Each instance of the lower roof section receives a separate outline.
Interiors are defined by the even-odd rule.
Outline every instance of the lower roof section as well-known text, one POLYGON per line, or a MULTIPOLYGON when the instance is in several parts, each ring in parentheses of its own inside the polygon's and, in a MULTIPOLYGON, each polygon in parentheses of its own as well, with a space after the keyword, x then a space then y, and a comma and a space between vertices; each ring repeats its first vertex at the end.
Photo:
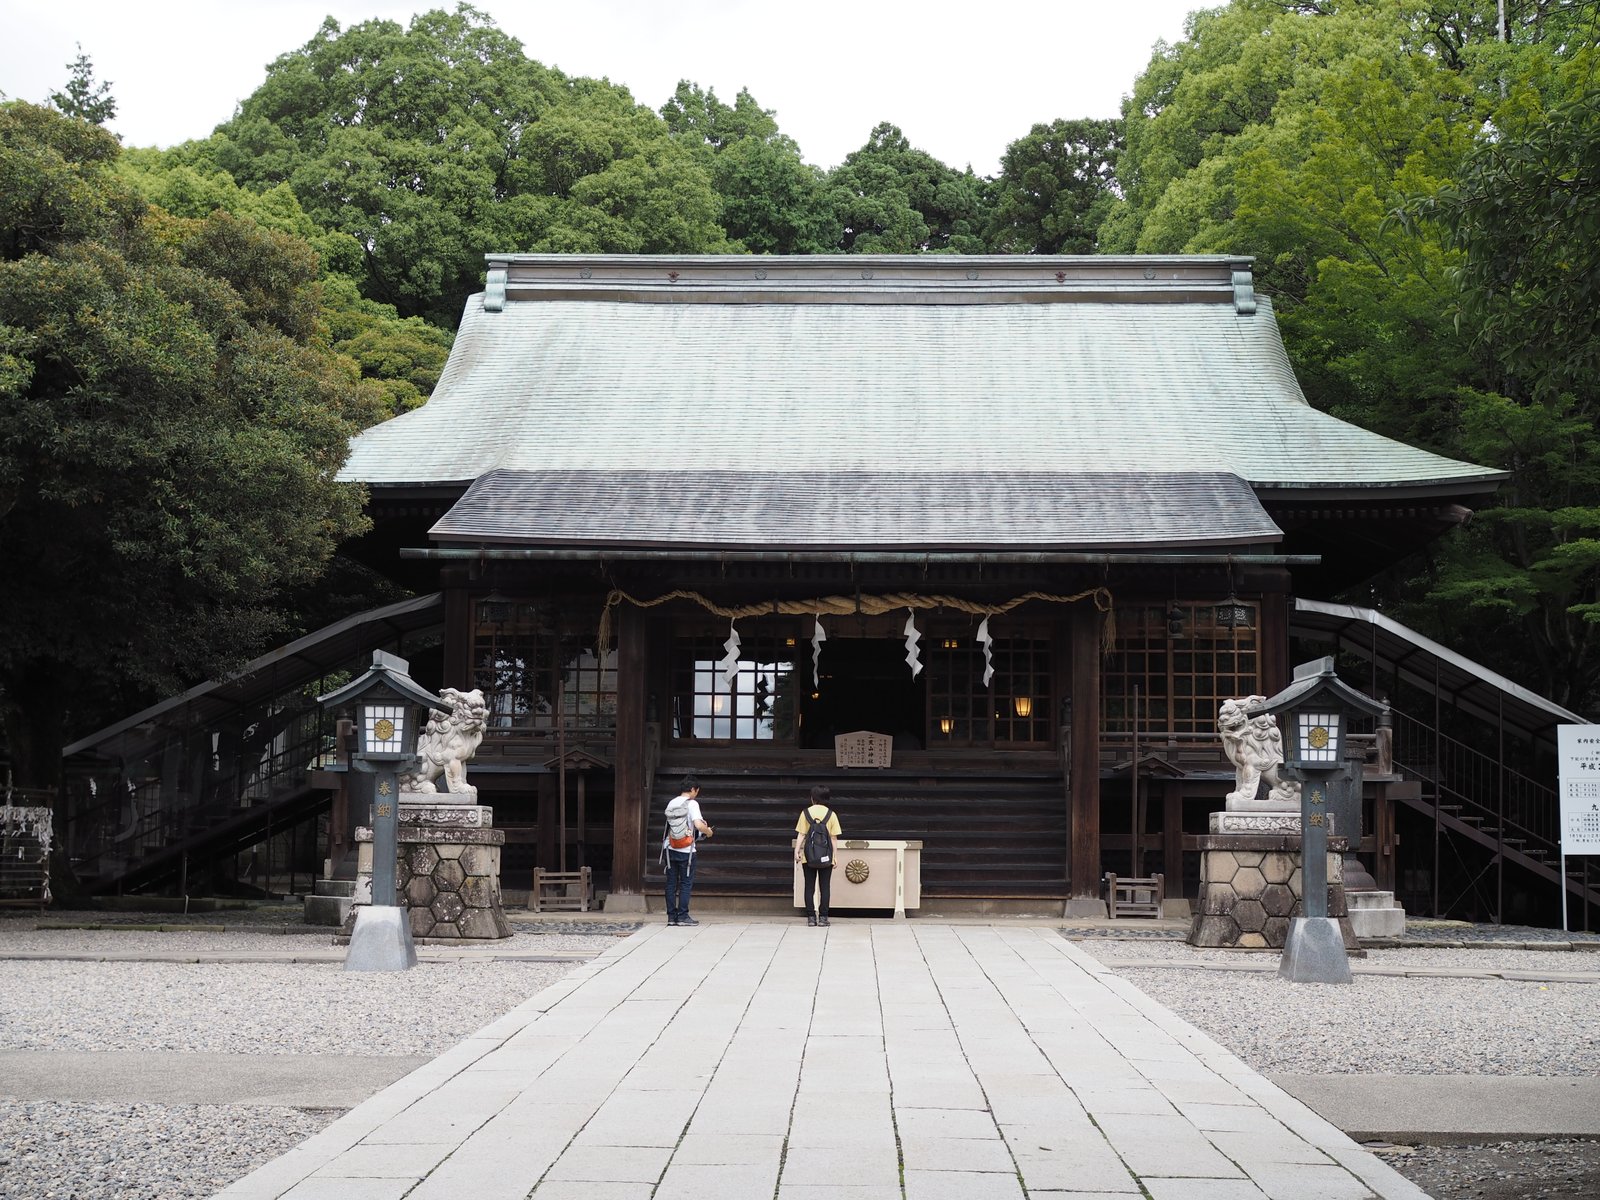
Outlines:
POLYGON ((920 472, 705 470, 657 471, 526 471, 501 469, 482 475, 429 533, 439 545, 496 545, 729 550, 998 550, 1243 549, 1273 545, 1283 536, 1245 481, 1226 473, 1097 472, 937 473, 920 472))

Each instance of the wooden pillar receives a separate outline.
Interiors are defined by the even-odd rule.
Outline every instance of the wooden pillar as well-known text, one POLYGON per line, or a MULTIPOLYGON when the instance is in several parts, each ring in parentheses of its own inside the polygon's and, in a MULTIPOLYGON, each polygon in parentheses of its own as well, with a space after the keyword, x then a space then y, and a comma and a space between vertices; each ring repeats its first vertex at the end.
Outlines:
POLYGON ((1163 874, 1165 879, 1167 899, 1182 899, 1183 863, 1183 782, 1177 779, 1170 779, 1163 782, 1163 874))
POLYGON ((471 644, 473 635, 474 606, 466 571, 460 568, 451 568, 441 573, 441 583, 444 593, 444 634, 442 650, 442 678, 440 686, 467 689, 472 686, 471 644))
POLYGON ((1072 646, 1072 764, 1070 898, 1066 907, 1068 915, 1105 915, 1105 904, 1100 898, 1101 880, 1099 739, 1101 719, 1100 678, 1102 616, 1091 603, 1082 603, 1073 608, 1071 628, 1072 646))
POLYGON ((1264 694, 1271 696, 1285 688, 1292 678, 1293 665, 1289 661, 1289 624, 1292 601, 1287 592, 1270 592, 1263 595, 1261 600, 1260 657, 1260 686, 1264 694))
POLYGON ((1395 807, 1389 783, 1379 781, 1375 786, 1374 819, 1374 833, 1375 849, 1373 874, 1378 889, 1391 892, 1396 891, 1397 875, 1396 850, 1398 840, 1396 829, 1395 807))
POLYGON ((646 712, 648 700, 648 624, 639 610, 624 602, 615 609, 617 637, 617 686, 615 778, 611 889, 606 902, 606 911, 646 911, 643 889, 643 849, 647 813, 646 712))
POLYGON ((557 838, 558 816, 557 808, 558 776, 552 772, 536 776, 537 798, 537 839, 535 853, 535 865, 545 869, 555 869, 559 851, 557 838))

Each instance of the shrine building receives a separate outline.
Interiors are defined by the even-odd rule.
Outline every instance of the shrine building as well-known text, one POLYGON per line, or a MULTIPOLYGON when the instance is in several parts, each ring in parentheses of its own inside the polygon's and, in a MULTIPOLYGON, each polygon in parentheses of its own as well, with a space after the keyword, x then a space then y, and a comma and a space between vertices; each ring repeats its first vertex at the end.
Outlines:
POLYGON ((1295 380, 1269 299, 1255 292, 1248 257, 678 256, 491 255, 485 292, 469 297, 449 362, 429 402, 355 437, 342 477, 367 486, 374 529, 356 553, 439 599, 434 686, 484 689, 491 718, 470 774, 509 839, 503 873, 510 891, 533 865, 592 866, 614 908, 636 907, 656 892, 660 809, 691 774, 718 839, 702 865, 695 896, 748 904, 788 894, 793 817, 812 784, 830 785, 848 837, 922 840, 922 893, 930 902, 1088 912, 1100 898, 1103 872, 1166 871, 1169 895, 1194 895, 1183 845, 1233 784, 1214 729, 1221 700, 1281 689, 1291 673, 1291 617, 1298 597, 1325 602, 1463 522, 1503 475, 1385 438, 1311 408, 1295 380), (851 765, 837 735, 878 733, 883 765, 851 765))

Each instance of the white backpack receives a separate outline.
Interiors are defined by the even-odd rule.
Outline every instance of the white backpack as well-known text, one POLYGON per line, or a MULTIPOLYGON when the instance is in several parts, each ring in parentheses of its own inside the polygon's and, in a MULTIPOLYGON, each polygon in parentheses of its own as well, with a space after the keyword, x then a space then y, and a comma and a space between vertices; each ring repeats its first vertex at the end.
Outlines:
POLYGON ((668 803, 665 810, 667 825, 666 844, 670 849, 682 851, 694 846, 695 834, 690 818, 690 801, 688 797, 678 796, 668 803))

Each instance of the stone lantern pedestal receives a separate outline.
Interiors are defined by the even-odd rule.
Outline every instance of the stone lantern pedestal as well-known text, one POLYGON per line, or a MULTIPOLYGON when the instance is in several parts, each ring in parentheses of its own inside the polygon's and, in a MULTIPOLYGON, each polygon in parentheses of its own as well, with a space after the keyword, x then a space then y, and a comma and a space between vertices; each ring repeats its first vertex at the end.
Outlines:
MULTIPOLYGON (((1197 947, 1283 949, 1292 918, 1303 915, 1300 814, 1285 812, 1212 812, 1209 835, 1201 838, 1201 875, 1199 899, 1187 941, 1197 947)), ((1348 951, 1361 948, 1350 922, 1342 875, 1344 838, 1328 838, 1328 915, 1337 922, 1348 951)))
MULTIPOLYGON (((436 796, 401 792, 397 854, 397 885, 414 937, 448 941, 497 940, 512 935, 503 911, 500 883, 500 859, 505 831, 492 828, 492 808, 474 804, 430 803, 436 796)), ((341 938, 350 935, 358 908, 371 903, 373 851, 372 830, 362 826, 355 833, 358 850, 357 881, 350 915, 341 931, 341 938)))

